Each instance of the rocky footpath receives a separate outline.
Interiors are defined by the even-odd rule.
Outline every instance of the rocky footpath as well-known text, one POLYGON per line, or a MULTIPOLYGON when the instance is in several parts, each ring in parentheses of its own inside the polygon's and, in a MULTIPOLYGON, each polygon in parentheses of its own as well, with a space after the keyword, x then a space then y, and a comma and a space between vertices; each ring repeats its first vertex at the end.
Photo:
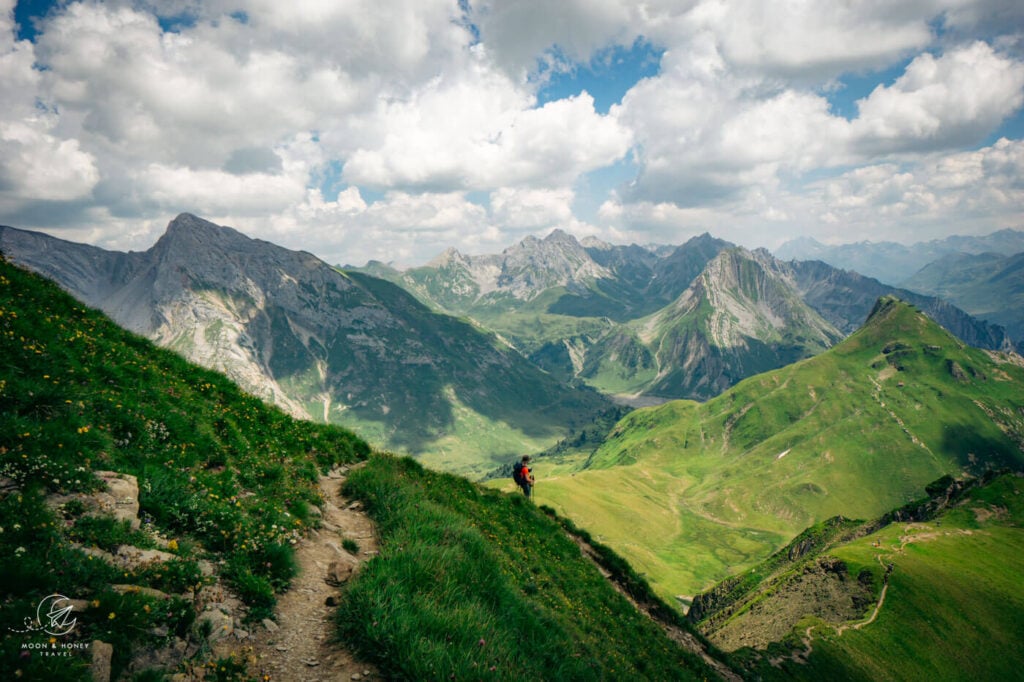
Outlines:
MULTIPOLYGON (((340 597, 340 589, 378 549, 374 526, 358 503, 351 503, 340 494, 347 468, 337 468, 319 481, 324 503, 319 525, 295 547, 299 572, 288 591, 279 596, 274 618, 253 622, 246 607, 217 576, 217 565, 204 559, 197 562, 204 579, 190 594, 172 595, 150 587, 126 583, 109 586, 116 593, 137 593, 165 601, 177 596, 192 603, 197 616, 189 633, 183 638, 163 627, 153 629, 151 641, 164 642, 164 646, 145 646, 133 651, 124 678, 152 669, 166 670, 173 682, 193 682, 209 678, 212 662, 230 658, 246 668, 254 679, 309 682, 372 679, 377 675, 375 668, 360 662, 335 639, 332 615, 340 597)), ((147 528, 139 516, 139 485, 135 476, 111 471, 95 472, 105 488, 90 494, 51 495, 46 503, 60 514, 74 508, 80 517, 112 517, 135 531, 142 530, 151 547, 141 548, 127 543, 106 549, 81 543, 72 543, 89 556, 130 573, 157 567, 179 559, 177 542, 147 528)), ((110 682, 114 645, 97 639, 89 644, 92 678, 98 682, 110 682)), ((70 599, 73 612, 82 613, 99 606, 97 601, 70 599)))
POLYGON ((325 502, 319 530, 314 530, 296 549, 299 572, 288 592, 280 596, 276 611, 276 621, 265 620, 242 649, 254 672, 259 672, 261 679, 313 682, 370 679, 378 676, 374 668, 359 661, 336 641, 332 615, 340 597, 340 587, 350 579, 364 562, 377 554, 378 546, 374 526, 359 504, 351 502, 340 494, 347 468, 340 468, 321 478, 320 487, 325 502))

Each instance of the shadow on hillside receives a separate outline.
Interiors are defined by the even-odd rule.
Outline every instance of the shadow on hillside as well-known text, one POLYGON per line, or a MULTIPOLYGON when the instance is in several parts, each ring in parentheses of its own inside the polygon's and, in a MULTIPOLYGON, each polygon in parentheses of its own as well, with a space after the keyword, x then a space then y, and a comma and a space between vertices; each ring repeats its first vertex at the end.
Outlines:
POLYGON ((974 473, 980 473, 989 468, 1003 468, 1020 469, 1024 464, 1024 453, 1008 439, 998 439, 989 437, 966 425, 948 425, 943 430, 943 451, 955 454, 961 465, 974 473))
POLYGON ((340 313, 332 336, 321 345, 280 309, 270 309, 248 326, 250 336, 271 338, 267 364, 280 383, 295 386, 306 384, 306 393, 328 392, 334 405, 342 405, 360 420, 383 424, 391 446, 417 453, 456 428, 458 404, 490 420, 505 423, 531 437, 542 438, 559 434, 607 405, 606 400, 591 389, 571 389, 529 363, 526 359, 469 323, 447 315, 434 313, 398 286, 365 274, 349 272, 345 274, 359 291, 345 294, 349 304, 340 313))

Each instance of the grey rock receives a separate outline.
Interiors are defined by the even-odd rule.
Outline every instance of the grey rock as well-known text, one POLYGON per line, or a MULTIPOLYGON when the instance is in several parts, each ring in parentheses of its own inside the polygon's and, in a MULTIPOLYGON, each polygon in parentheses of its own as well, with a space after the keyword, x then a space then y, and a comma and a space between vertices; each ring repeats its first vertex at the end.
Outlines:
POLYGON ((210 630, 209 641, 216 642, 223 639, 228 636, 233 634, 234 630, 234 621, 231 616, 218 610, 209 610, 204 612, 197 617, 197 625, 208 622, 210 625, 210 630))
POLYGON ((97 640, 91 642, 91 658, 90 671, 94 682, 109 682, 111 674, 111 664, 113 652, 113 648, 112 644, 97 640))
POLYGON ((160 599, 169 599, 170 595, 154 588, 129 584, 115 584, 110 587, 119 594, 139 594, 160 599))
POLYGON ((142 549, 132 546, 126 545, 122 545, 118 548, 116 556, 123 565, 133 568, 137 568, 149 564, 171 561, 176 559, 175 555, 161 550, 151 549, 142 549))
POLYGON ((131 475, 110 471, 95 471, 95 475, 106 484, 107 490, 96 493, 94 497, 98 502, 100 511, 112 514, 116 518, 120 520, 126 520, 130 523, 133 530, 140 528, 141 522, 138 517, 139 507, 139 488, 137 478, 131 475))
POLYGON ((325 580, 329 585, 342 585, 350 579, 359 563, 357 559, 351 555, 344 553, 336 560, 330 563, 327 569, 325 580))

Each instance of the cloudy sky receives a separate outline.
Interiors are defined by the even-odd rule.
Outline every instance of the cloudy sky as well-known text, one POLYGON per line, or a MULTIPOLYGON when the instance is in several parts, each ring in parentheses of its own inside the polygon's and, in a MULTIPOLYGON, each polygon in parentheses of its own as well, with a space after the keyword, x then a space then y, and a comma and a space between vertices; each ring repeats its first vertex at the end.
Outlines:
POLYGON ((1020 0, 645 0, 0 0, 0 222, 120 250, 149 248, 176 214, 186 211, 339 264, 374 260, 419 265, 451 245, 468 254, 495 253, 529 234, 543 235, 555 227, 617 243, 679 243, 703 231, 749 246, 775 247, 798 234, 833 243, 868 239, 906 242, 1024 227, 1024 7, 1020 0))

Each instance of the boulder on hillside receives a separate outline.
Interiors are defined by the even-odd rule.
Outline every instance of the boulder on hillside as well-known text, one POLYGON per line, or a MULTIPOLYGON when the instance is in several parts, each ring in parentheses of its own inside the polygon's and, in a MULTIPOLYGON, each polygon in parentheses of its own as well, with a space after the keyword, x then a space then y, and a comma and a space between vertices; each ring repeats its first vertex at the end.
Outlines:
POLYGON ((73 501, 80 503, 86 515, 110 515, 120 521, 128 521, 132 530, 138 530, 142 524, 138 516, 140 507, 139 500, 139 486, 136 476, 110 471, 97 471, 93 473, 104 485, 106 489, 90 494, 81 493, 63 494, 54 494, 47 497, 47 504, 52 508, 56 509, 73 501))

